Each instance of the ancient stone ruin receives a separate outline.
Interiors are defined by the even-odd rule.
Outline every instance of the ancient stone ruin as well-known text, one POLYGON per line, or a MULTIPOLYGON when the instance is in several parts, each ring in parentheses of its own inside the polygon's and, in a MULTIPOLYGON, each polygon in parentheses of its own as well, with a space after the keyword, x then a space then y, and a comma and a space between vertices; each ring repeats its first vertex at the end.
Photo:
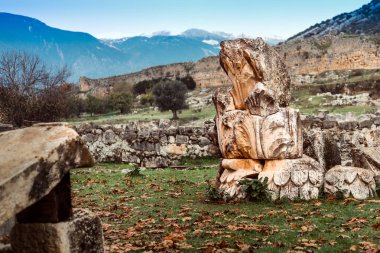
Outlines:
POLYGON ((87 210, 81 209, 73 209, 71 201, 70 175, 69 170, 73 168, 94 165, 94 160, 77 133, 65 124, 59 123, 50 124, 37 124, 32 127, 10 131, 0 133, 0 142, 2 146, 0 153, 0 226, 16 216, 16 223, 11 232, 11 242, 12 252, 103 252, 103 243, 101 223, 99 218, 87 210))
MULTIPOLYGON (((268 178, 268 188, 273 199, 286 197, 292 199, 298 198, 305 199, 317 198, 320 190, 325 182, 326 162, 318 161, 303 154, 303 137, 300 116, 298 111, 288 107, 290 99, 290 80, 285 66, 276 52, 261 39, 252 40, 248 38, 221 42, 220 62, 222 67, 233 83, 233 87, 228 89, 224 88, 218 89, 213 98, 217 114, 215 120, 219 146, 223 158, 217 179, 217 186, 232 198, 237 199, 246 197, 239 181, 245 178, 268 178)), ((374 172, 357 168, 340 166, 329 171, 326 177, 325 191, 332 193, 338 190, 347 192, 361 199, 375 195, 374 172), (343 179, 344 184, 340 183, 343 179)))

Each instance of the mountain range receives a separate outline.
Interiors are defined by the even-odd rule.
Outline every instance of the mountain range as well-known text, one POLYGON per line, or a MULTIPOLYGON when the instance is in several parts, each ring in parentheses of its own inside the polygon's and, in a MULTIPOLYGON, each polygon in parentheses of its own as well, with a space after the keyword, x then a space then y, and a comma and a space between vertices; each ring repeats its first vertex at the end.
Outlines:
MULTIPOLYGON (((68 66, 72 73, 71 81, 77 82, 80 76, 96 78, 131 73, 153 66, 184 62, 194 62, 202 58, 219 54, 219 41, 235 38, 230 34, 219 32, 210 32, 198 29, 190 29, 178 35, 172 35, 167 31, 158 32, 152 35, 144 35, 119 39, 98 39, 87 33, 67 31, 51 27, 36 19, 8 13, 0 13, 0 53, 7 51, 23 51, 40 56, 46 65, 56 67, 68 66)), ((328 35, 351 34, 358 35, 371 35, 380 33, 380 0, 372 0, 370 3, 353 12, 341 14, 331 19, 324 21, 309 28, 288 39, 285 44, 302 39, 322 37, 328 35)), ((282 41, 277 38, 266 38, 267 42, 273 45, 282 41)))
POLYGON ((56 67, 68 66, 72 73, 71 80, 76 81, 82 76, 94 78, 123 74, 141 70, 148 67, 159 65, 181 62, 196 61, 202 58, 219 54, 219 41, 232 38, 232 35, 224 33, 213 33, 198 29, 190 29, 179 35, 171 35, 167 33, 158 33, 152 36, 138 36, 112 40, 98 39, 87 33, 67 31, 51 27, 36 19, 8 13, 0 13, 0 53, 8 51, 21 51, 40 56, 46 65, 56 67))

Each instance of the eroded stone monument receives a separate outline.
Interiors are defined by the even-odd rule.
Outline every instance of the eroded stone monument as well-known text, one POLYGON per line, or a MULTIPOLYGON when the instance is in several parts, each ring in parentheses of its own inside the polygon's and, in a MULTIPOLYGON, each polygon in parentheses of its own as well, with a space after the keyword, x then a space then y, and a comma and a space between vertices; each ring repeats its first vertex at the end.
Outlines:
POLYGON ((73 210, 71 202, 70 176, 69 170, 73 168, 93 165, 94 161, 88 150, 74 130, 63 123, 53 123, 49 124, 37 124, 32 127, 10 131, 0 133, 0 142, 2 146, 0 153, 0 225, 16 215, 17 222, 11 234, 12 252, 103 252, 103 243, 100 219, 86 210, 73 210))
POLYGON ((323 170, 319 163, 308 157, 303 155, 302 130, 300 116, 298 111, 288 107, 290 96, 290 80, 285 66, 276 52, 260 38, 255 40, 247 39, 241 39, 221 42, 220 63, 234 85, 231 89, 223 88, 217 90, 213 98, 217 113, 215 120, 217 129, 219 145, 223 158, 217 181, 217 186, 233 198, 244 198, 239 185, 239 181, 244 178, 258 178, 267 177, 273 200, 281 197, 310 199, 318 196, 319 190, 323 184, 323 170))

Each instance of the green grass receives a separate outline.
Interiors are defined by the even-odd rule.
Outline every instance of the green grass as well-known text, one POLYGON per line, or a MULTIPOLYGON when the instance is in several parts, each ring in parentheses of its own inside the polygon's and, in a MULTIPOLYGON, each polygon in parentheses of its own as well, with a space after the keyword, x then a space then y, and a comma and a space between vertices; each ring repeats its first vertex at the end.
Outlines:
POLYGON ((301 87, 297 87, 297 89, 293 90, 293 99, 289 105, 293 108, 299 109, 301 113, 310 115, 318 113, 318 110, 328 110, 330 113, 343 114, 351 113, 355 115, 359 115, 369 113, 371 113, 379 107, 368 105, 364 105, 330 106, 323 106, 320 104, 331 102, 334 98, 327 96, 316 96, 317 92, 316 93, 315 87, 310 87, 305 86, 301 87))
MULTIPOLYGON (((86 116, 79 118, 74 118, 68 121, 74 124, 78 124, 92 122, 100 124, 120 124, 136 120, 143 121, 147 121, 163 119, 171 119, 173 114, 169 111, 163 112, 151 110, 146 110, 135 114, 131 113, 122 115, 117 113, 111 113, 102 115, 92 116, 86 116)), ((196 122, 198 121, 202 123, 206 120, 212 119, 215 115, 215 110, 213 105, 209 105, 205 107, 198 113, 191 109, 182 110, 178 115, 180 123, 196 122)))
POLYGON ((204 193, 207 187, 206 181, 215 178, 218 160, 206 159, 206 165, 214 164, 215 167, 190 170, 163 169, 142 171, 143 177, 129 177, 121 173, 122 168, 131 168, 127 165, 99 164, 95 168, 74 170, 72 174, 73 200, 75 207, 83 207, 91 209, 102 219, 107 252, 141 252, 145 251, 178 252, 210 252, 214 249, 219 249, 223 252, 245 252, 285 252, 289 250, 308 252, 342 252, 354 249, 363 251, 380 243, 380 206, 378 200, 370 201, 356 201, 316 200, 308 202, 256 203, 212 203, 206 202, 204 193))

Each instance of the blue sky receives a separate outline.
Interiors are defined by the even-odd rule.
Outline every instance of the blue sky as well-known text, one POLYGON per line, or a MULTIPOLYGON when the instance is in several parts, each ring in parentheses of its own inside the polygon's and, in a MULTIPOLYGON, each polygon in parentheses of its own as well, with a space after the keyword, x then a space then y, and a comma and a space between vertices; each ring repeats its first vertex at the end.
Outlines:
POLYGON ((350 12, 371 1, 369 0, 0 0, 0 12, 8 12, 36 18, 51 26, 67 30, 87 32, 99 38, 117 38, 151 33, 164 30, 168 30, 174 34, 180 33, 189 28, 198 28, 210 31, 221 31, 238 35, 243 33, 250 36, 257 36, 268 37, 279 36, 283 38, 289 37, 301 31, 314 24, 344 12, 350 12))

